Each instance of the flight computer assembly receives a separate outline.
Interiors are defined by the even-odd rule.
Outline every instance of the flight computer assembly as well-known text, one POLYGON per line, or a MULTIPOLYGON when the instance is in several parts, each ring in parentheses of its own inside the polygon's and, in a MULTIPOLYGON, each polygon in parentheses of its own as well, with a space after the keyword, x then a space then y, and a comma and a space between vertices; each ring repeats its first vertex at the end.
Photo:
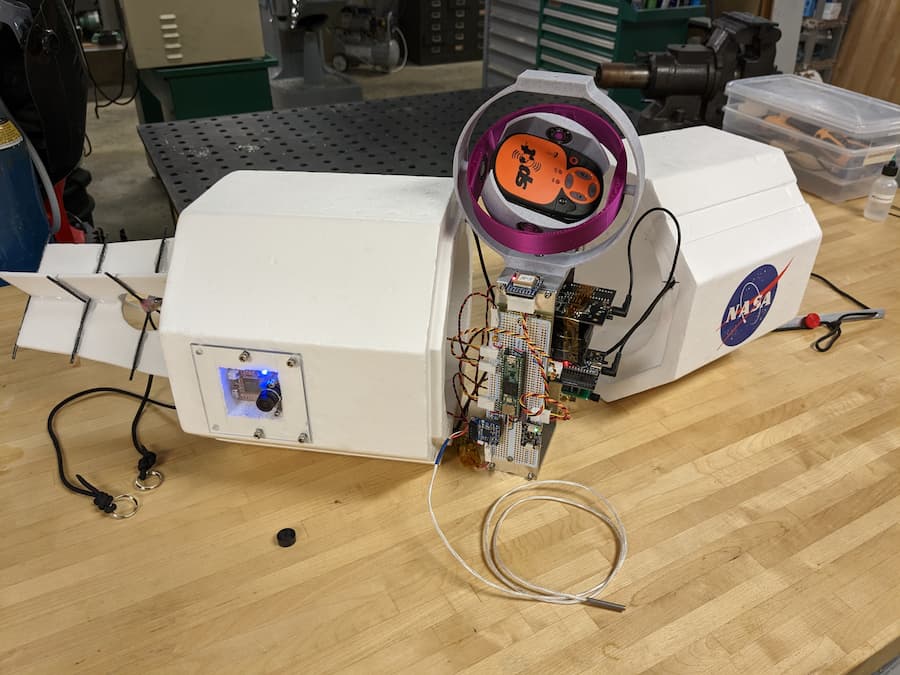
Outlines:
POLYGON ((474 113, 460 136, 453 165, 457 197, 475 233, 504 258, 505 266, 487 298, 487 326, 455 337, 460 353, 478 357, 466 361, 474 372, 459 381, 478 409, 467 417, 468 437, 478 448, 477 463, 535 478, 556 424, 569 418, 572 400, 613 400, 669 382, 762 335, 797 313, 822 235, 781 151, 704 126, 639 138, 626 115, 588 77, 528 71, 474 113), (523 92, 544 95, 546 102, 493 118, 490 109, 502 99, 523 92), (487 130, 474 138, 487 119, 487 130))
POLYGON ((576 413, 578 399, 616 400, 669 382, 761 336, 796 315, 822 235, 781 150, 702 126, 638 138, 626 115, 585 76, 529 71, 478 110, 459 136, 452 178, 327 173, 239 171, 223 178, 182 212, 174 240, 48 246, 38 272, 3 272, 3 278, 30 295, 16 346, 90 358, 169 378, 181 426, 190 433, 239 442, 431 463, 450 432, 463 433, 478 449, 481 464, 531 477, 537 474, 557 424, 576 413), (467 222, 505 262, 487 293, 472 294, 467 222), (546 102, 493 116, 499 99, 523 92, 546 102), (158 329, 125 318, 136 297, 159 320, 158 329), (475 127, 486 120, 488 130, 475 137, 475 127))

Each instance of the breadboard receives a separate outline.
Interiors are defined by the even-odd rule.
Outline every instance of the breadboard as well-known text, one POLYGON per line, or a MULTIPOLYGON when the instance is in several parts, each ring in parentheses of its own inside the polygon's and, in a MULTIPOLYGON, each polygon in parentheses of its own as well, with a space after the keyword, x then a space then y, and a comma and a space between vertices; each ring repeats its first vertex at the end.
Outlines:
MULTIPOLYGON (((497 327, 501 332, 494 335, 492 345, 499 350, 509 349, 526 354, 522 391, 528 393, 544 393, 545 384, 541 369, 547 367, 547 358, 542 356, 539 362, 523 338, 514 335, 522 335, 522 326, 523 314, 516 312, 498 311, 497 327)), ((522 425, 521 419, 505 422, 500 442, 496 447, 486 446, 487 459, 507 460, 511 457, 513 463, 537 468, 540 458, 540 448, 522 445, 521 440, 522 425)), ((533 315, 524 315, 530 340, 540 353, 545 354, 549 351, 552 332, 552 322, 533 315)), ((495 374, 487 381, 486 394, 492 401, 499 402, 502 397, 502 378, 495 374)), ((542 407, 544 401, 537 396, 525 396, 524 400, 528 408, 534 410, 542 407)))

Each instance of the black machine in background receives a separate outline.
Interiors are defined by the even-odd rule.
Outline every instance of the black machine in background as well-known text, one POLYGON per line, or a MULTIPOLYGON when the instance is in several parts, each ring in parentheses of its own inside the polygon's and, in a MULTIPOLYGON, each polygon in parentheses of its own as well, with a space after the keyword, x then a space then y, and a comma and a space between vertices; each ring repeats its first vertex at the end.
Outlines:
POLYGON ((398 70, 405 65, 408 52, 404 35, 398 25, 394 11, 386 9, 348 5, 340 10, 337 26, 334 30, 334 55, 332 59, 332 66, 340 72, 346 71, 348 67, 364 64, 381 70, 392 71, 398 70))
POLYGON ((81 159, 84 141, 88 84, 88 76, 79 39, 64 0, 0 0, 0 96, 9 113, 31 141, 41 157, 52 182, 56 183, 69 175, 81 159))
POLYGON ((665 52, 638 53, 634 64, 608 63, 597 66, 595 80, 599 88, 641 88, 644 98, 650 100, 635 122, 639 133, 651 133, 699 125, 722 126, 723 107, 726 103, 725 86, 731 80, 772 74, 778 72, 774 64, 776 43, 782 35, 775 22, 744 12, 726 12, 713 21, 708 35, 703 44, 670 45, 665 52))

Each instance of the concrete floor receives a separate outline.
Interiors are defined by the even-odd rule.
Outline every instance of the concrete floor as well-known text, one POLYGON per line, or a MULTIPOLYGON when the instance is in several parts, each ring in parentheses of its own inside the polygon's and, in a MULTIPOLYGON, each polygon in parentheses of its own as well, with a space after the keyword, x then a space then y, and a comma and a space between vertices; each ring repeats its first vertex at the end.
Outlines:
MULTIPOLYGON (((120 229, 124 229, 129 239, 143 239, 158 238, 174 231, 174 223, 165 191, 150 169, 143 146, 136 132, 138 121, 134 104, 123 106, 116 105, 101 109, 99 120, 94 116, 93 105, 89 106, 87 128, 93 151, 82 163, 92 173, 93 181, 88 190, 95 200, 94 223, 105 230, 111 241, 118 241, 120 229)), ((477 88, 481 86, 481 61, 421 67, 411 64, 399 72, 387 74, 361 69, 349 73, 360 83, 365 99, 379 99, 409 95, 477 88)))

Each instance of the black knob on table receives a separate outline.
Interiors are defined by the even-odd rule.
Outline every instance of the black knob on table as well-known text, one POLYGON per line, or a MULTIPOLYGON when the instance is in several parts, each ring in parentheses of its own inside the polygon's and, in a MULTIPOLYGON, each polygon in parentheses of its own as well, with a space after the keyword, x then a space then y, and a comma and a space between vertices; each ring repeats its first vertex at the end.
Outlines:
POLYGON ((277 532, 276 539, 279 546, 284 547, 290 547, 296 542, 296 533, 294 529, 290 528, 283 528, 277 532))

